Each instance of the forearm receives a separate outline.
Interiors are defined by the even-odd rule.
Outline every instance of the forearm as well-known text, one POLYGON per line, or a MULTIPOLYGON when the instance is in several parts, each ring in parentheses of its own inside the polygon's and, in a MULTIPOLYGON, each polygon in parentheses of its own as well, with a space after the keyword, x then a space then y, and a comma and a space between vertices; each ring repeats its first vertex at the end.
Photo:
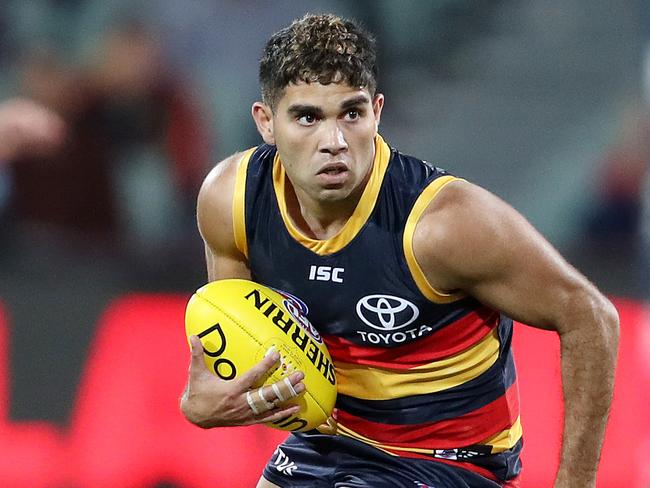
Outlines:
POLYGON ((562 376, 564 400, 564 425, 560 467, 555 487, 595 487, 596 474, 613 391, 619 332, 618 316, 609 301, 590 313, 581 315, 569 330, 561 334, 562 376))

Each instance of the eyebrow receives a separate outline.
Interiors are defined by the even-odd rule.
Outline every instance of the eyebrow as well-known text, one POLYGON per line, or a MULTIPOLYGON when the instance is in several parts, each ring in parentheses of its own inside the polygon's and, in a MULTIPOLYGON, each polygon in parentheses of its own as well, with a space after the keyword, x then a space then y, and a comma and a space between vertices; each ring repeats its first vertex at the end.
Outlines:
POLYGON ((295 116, 306 114, 312 114, 318 117, 322 117, 323 113, 322 109, 314 105, 304 104, 295 104, 288 107, 287 111, 290 115, 295 116))
MULTIPOLYGON (((288 107, 287 112, 292 116, 297 116, 305 114, 312 114, 318 117, 322 117, 324 112, 320 107, 308 104, 294 104, 288 107)), ((344 111, 361 105, 369 103, 369 98, 364 95, 360 95, 344 101, 340 104, 340 110, 344 111)))
POLYGON ((349 99, 345 101, 341 104, 341 110, 345 110, 369 103, 369 98, 364 95, 360 95, 353 98, 349 99))

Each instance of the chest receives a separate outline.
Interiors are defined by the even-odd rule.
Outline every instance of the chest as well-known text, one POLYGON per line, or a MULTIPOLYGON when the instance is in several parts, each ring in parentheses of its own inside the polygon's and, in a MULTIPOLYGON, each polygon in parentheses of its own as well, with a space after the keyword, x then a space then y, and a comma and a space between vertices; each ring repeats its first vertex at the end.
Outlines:
POLYGON ((373 347, 395 347, 410 343, 430 334, 466 312, 462 304, 442 305, 431 303, 419 291, 410 274, 402 252, 399 233, 386 233, 368 226, 355 240, 343 249, 330 255, 317 255, 278 230, 271 241, 265 243, 255 242, 250 248, 250 260, 253 280, 292 294, 302 302, 308 318, 322 335, 335 335, 355 344, 373 347))

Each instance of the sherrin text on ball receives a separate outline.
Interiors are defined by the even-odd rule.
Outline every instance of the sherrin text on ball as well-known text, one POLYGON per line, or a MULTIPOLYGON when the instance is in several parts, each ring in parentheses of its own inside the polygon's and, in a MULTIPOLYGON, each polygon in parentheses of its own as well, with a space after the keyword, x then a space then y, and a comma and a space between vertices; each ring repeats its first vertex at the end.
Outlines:
POLYGON ((286 402, 300 405, 300 411, 289 418, 267 424, 274 428, 291 431, 306 431, 317 427, 326 421, 331 414, 336 400, 336 380, 333 362, 321 337, 307 318, 308 307, 297 297, 248 280, 236 279, 226 279, 208 283, 196 291, 187 304, 185 320, 187 337, 197 335, 202 343, 206 367, 217 376, 224 380, 230 380, 247 371, 261 360, 269 350, 274 349, 280 354, 280 365, 254 387, 270 385, 281 380, 294 371, 303 371, 306 392, 286 402))

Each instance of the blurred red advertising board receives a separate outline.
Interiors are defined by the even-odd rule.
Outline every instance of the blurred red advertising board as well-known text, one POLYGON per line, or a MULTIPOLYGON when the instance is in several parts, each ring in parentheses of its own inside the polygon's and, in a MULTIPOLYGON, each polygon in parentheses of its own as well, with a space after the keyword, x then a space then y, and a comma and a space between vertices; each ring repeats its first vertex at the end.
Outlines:
MULTIPOLYGON (((186 297, 171 295, 134 295, 118 299, 109 305, 99 322, 82 376, 70 425, 64 432, 57 426, 41 422, 9 422, 8 415, 10 402, 8 360, 9 318, 0 308, 0 486, 43 487, 152 487, 161 482, 181 487, 253 487, 266 461, 286 433, 262 427, 232 428, 202 430, 187 423, 178 411, 178 399, 185 382, 189 356, 184 334, 183 319, 186 297)), ((598 488, 645 488, 650 485, 650 472, 643 456, 650 446, 650 354, 650 312, 647 306, 624 300, 616 300, 623 324, 615 396, 599 473, 598 488)), ((550 488, 559 457, 562 412, 558 339, 554 334, 516 325, 514 347, 518 370, 525 441, 521 484, 523 488, 550 488)))

